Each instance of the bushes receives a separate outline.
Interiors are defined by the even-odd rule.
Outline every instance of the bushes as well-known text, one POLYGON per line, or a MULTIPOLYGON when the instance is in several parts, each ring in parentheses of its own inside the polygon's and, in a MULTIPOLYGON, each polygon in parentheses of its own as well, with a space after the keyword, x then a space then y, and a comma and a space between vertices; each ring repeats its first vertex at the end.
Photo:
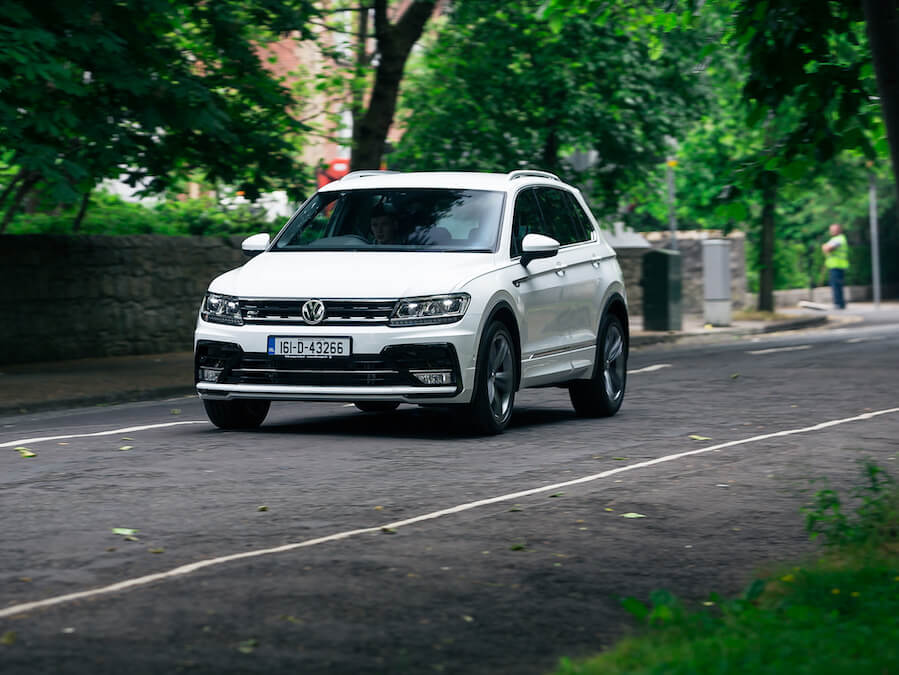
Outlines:
MULTIPOLYGON (((126 202, 116 196, 97 191, 94 196, 78 231, 84 234, 120 235, 147 234, 225 236, 278 231, 281 221, 267 222, 264 213, 252 206, 246 205, 225 209, 209 198, 194 199, 185 201, 169 200, 150 206, 126 202)), ((18 214, 6 229, 8 234, 75 234, 73 224, 77 209, 49 213, 18 214)))

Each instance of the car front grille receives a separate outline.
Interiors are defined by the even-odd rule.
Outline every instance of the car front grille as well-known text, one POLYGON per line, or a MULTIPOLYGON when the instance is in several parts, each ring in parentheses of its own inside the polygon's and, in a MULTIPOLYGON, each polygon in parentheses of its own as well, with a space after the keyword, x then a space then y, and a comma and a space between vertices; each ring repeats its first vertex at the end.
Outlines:
MULTIPOLYGON (((356 325, 387 324, 397 300, 387 300, 322 300, 325 307, 325 319, 318 325, 356 325)), ((306 325, 307 323, 302 317, 301 309, 308 299, 288 300, 272 300, 240 299, 240 305, 244 323, 260 325, 289 325, 293 324, 306 325)))

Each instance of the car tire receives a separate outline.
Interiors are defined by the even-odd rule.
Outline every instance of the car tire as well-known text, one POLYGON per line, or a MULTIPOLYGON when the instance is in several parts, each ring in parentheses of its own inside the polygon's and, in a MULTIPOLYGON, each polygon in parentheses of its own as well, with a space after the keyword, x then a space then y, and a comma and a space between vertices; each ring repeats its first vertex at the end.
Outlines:
POLYGON ((391 412, 397 409, 400 404, 397 402, 354 402, 354 404, 360 411, 368 413, 384 413, 391 412))
POLYGON ((266 417, 271 404, 270 400, 245 399, 220 401, 220 400, 203 399, 205 410, 210 421, 216 426, 222 429, 232 430, 239 429, 251 429, 259 427, 266 417))
POLYGON ((508 426, 512 413, 518 379, 518 366, 515 346, 512 336, 505 324, 500 321, 493 321, 484 332, 478 350, 478 361, 472 399, 465 409, 465 417, 477 432, 489 435, 499 434, 508 426))
POLYGON ((625 392, 627 371, 628 341, 622 323, 617 316, 610 314, 605 316, 600 326, 593 376, 588 380, 579 380, 572 382, 569 386, 570 399, 577 414, 582 417, 608 417, 617 413, 621 406, 625 392))

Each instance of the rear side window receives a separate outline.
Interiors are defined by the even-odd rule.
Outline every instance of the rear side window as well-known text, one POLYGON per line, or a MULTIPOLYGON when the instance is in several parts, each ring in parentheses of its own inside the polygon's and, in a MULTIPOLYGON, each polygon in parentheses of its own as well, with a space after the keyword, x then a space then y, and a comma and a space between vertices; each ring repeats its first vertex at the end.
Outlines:
POLYGON ((559 241, 560 245, 566 245, 589 240, 590 237, 572 209, 572 205, 570 201, 571 195, 565 191, 551 188, 541 188, 536 190, 546 229, 544 233, 559 241))
POLYGON ((570 207, 576 230, 579 234, 579 241, 588 241, 593 239, 594 233, 594 229, 592 224, 578 201, 571 193, 565 192, 565 200, 569 207, 570 207))

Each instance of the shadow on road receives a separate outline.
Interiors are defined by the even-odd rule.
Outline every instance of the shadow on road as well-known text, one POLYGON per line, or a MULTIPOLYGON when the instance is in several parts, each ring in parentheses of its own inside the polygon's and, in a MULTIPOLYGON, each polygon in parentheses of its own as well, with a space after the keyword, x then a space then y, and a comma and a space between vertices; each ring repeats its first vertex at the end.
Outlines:
MULTIPOLYGON (((258 429, 247 432, 222 431, 214 428, 207 433, 289 434, 341 436, 370 436, 402 438, 419 438, 423 440, 466 439, 478 438, 483 436, 470 428, 461 415, 450 409, 442 408, 402 407, 396 411, 388 413, 365 413, 354 411, 346 413, 335 413, 293 421, 276 421, 266 422, 258 429)), ((515 410, 506 434, 521 430, 579 420, 571 409, 534 408, 523 408, 515 410)))

